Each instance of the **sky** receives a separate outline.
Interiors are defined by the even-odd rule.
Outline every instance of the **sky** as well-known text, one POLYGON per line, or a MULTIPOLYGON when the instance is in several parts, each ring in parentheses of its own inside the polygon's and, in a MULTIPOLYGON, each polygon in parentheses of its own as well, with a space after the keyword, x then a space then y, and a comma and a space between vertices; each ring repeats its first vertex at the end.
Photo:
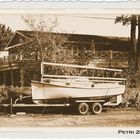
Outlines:
MULTIPOLYGON (((55 30, 56 31, 60 32, 73 33, 82 34, 97 35, 110 36, 125 37, 129 37, 130 27, 128 26, 123 26, 120 23, 116 24, 114 22, 115 17, 120 15, 111 15, 113 14, 107 15, 100 14, 78 15, 68 15, 65 14, 61 15, 45 15, 45 18, 47 18, 47 20, 51 19, 55 17, 57 18, 58 25, 55 30)), ((20 30, 30 30, 28 26, 26 25, 21 17, 21 15, 17 14, 0 14, 0 24, 5 24, 10 27, 13 31, 20 30)))

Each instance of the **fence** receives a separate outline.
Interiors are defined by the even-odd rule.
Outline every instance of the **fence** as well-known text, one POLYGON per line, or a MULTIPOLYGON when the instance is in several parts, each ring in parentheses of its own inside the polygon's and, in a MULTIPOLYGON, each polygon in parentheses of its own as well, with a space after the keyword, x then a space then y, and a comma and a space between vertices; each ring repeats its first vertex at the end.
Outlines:
MULTIPOLYGON (((92 60, 91 60, 93 64, 95 64, 99 66, 111 66, 115 65, 113 66, 119 66, 117 67, 122 66, 127 67, 128 65, 129 56, 129 52, 112 51, 96 51, 93 55, 92 53, 93 57, 92 55, 92 60)), ((35 54, 27 55, 26 56, 24 55, 12 54, 6 57, 0 58, 0 65, 8 63, 14 63, 18 61, 25 61, 36 60, 35 54)), ((76 58, 80 60, 81 59, 79 55, 79 58, 76 58)), ((38 59, 40 59, 39 57, 38 59)))
POLYGON ((6 56, 2 58, 0 58, 0 65, 6 64, 9 63, 14 63, 22 61, 25 61, 36 60, 36 59, 35 55, 27 55, 29 56, 25 55, 27 56, 23 55, 15 54, 11 54, 8 56, 6 56))

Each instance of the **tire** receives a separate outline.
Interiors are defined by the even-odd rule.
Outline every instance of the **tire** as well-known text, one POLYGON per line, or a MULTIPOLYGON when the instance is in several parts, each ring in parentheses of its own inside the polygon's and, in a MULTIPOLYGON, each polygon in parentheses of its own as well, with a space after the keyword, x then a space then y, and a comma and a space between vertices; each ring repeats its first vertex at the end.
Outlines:
POLYGON ((78 113, 81 115, 87 115, 89 111, 89 105, 86 103, 80 103, 78 106, 78 113))
POLYGON ((92 113, 97 115, 101 113, 102 111, 102 105, 99 103, 93 103, 91 107, 91 111, 92 113))

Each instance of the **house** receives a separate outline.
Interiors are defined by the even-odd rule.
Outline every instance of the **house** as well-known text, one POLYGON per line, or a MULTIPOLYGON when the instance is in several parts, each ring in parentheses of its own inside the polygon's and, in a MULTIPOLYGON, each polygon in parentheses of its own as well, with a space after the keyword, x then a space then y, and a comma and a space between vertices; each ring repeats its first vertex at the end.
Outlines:
MULTIPOLYGON (((21 47, 26 46, 26 50, 28 53, 28 49, 35 47, 32 45, 33 37, 35 36, 35 32, 33 31, 17 30, 14 34, 10 41, 8 43, 5 48, 6 49, 4 50, 9 52, 9 56, 4 57, 0 59, 0 85, 15 86, 23 87, 24 86, 30 86, 31 82, 31 80, 39 80, 40 78, 40 65, 41 59, 40 57, 33 54, 29 53, 29 55, 24 56, 24 54, 19 51, 21 47), (37 66, 37 69, 34 69, 34 67, 30 67, 33 65, 37 66), (31 62, 29 67, 28 62, 31 62), (26 71, 25 69, 26 66, 26 71)), ((73 50, 76 52, 80 52, 78 51, 84 52, 92 49, 93 53, 93 56, 89 63, 91 65, 95 65, 101 67, 123 68, 127 68, 129 67, 128 62, 130 50, 130 42, 128 38, 118 37, 99 36, 95 35, 72 34, 59 33, 65 36, 68 36, 66 43, 72 44, 73 50)), ((82 59, 80 55, 78 56, 80 57, 75 59, 85 60, 86 59, 86 55, 82 59)), ((55 35, 57 33, 51 33, 55 35)))

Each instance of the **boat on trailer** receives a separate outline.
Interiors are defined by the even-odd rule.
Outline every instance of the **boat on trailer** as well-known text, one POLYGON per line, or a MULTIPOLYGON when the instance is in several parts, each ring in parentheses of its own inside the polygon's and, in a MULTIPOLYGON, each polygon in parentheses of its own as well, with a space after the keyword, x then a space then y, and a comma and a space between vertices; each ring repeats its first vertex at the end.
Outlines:
POLYGON ((50 67, 54 67, 54 69, 49 69, 50 74, 55 69, 56 73, 60 70, 56 69, 56 67, 69 70, 69 68, 76 69, 83 69, 87 72, 88 70, 101 71, 107 72, 108 71, 112 73, 121 72, 123 71, 120 69, 103 68, 90 66, 77 65, 67 64, 54 63, 42 62, 41 65, 41 81, 32 81, 31 85, 32 87, 32 96, 33 102, 39 105, 56 106, 64 105, 65 106, 71 106, 72 108, 77 110, 79 114, 85 115, 89 113, 87 112, 91 112, 94 114, 100 114, 102 110, 102 106, 106 103, 107 103, 114 97, 118 97, 120 98, 125 91, 125 84, 126 79, 121 77, 119 78, 115 76, 113 77, 93 75, 87 75, 81 76, 58 74, 54 75, 48 74, 45 73, 45 69, 47 66, 50 67))
POLYGON ((118 69, 104 68, 88 66, 78 65, 63 64, 57 63, 52 63, 42 62, 41 65, 41 72, 42 76, 41 81, 32 81, 32 98, 35 103, 42 103, 45 101, 53 100, 66 99, 103 99, 105 100, 114 96, 122 95, 125 91, 125 86, 124 81, 126 80, 125 78, 103 77, 80 76, 75 76, 55 75, 46 75, 44 72, 44 66, 45 66, 66 67, 82 69, 99 70, 103 71, 122 72, 122 70, 118 69))

